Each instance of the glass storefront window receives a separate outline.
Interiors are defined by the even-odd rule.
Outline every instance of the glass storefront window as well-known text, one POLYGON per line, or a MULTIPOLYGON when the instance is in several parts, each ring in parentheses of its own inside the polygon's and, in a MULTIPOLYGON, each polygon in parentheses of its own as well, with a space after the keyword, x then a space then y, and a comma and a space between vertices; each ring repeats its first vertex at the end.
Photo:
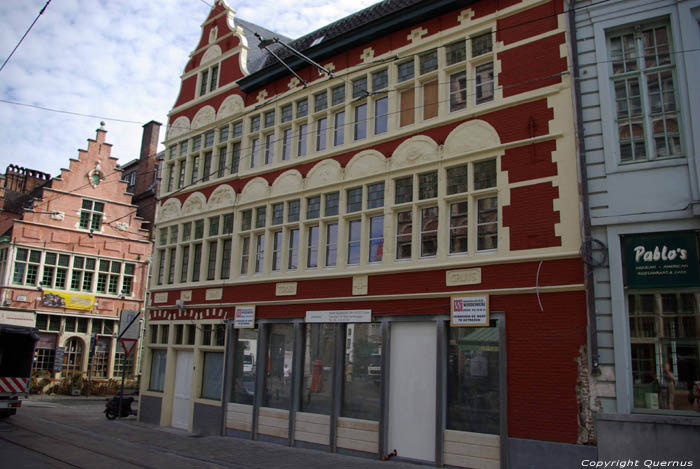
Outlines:
POLYGON ((343 396, 341 406, 341 416, 359 419, 378 421, 380 417, 380 393, 382 336, 379 323, 346 324, 346 338, 344 360, 343 396))
POLYGON ((693 411, 700 412, 700 404, 696 397, 700 380, 700 314, 698 306, 697 294, 690 292, 671 292, 667 293, 654 293, 632 294, 628 296, 634 403, 636 409, 658 409, 670 411, 693 411))
POLYGON ((201 397, 205 398, 218 400, 221 399, 223 375, 223 352, 205 352, 203 360, 203 372, 201 397))
POLYGON ((335 328, 333 324, 307 324, 306 329, 303 384, 300 407, 302 412, 330 415, 332 407, 332 382, 334 349, 335 339, 334 334, 335 328))
POLYGON ((269 328, 269 334, 267 356, 267 363, 265 369, 265 377, 263 389, 262 406, 267 407, 288 410, 290 405, 291 387, 294 347, 294 324, 272 324, 269 328))
POLYGON ((233 357, 233 380, 232 393, 230 397, 230 402, 252 405, 254 401, 255 390, 256 360, 258 333, 258 329, 239 329, 233 357))
POLYGON ((496 321, 492 321, 489 328, 449 328, 447 375, 447 429, 479 433, 500 434, 500 407, 499 332, 496 321))

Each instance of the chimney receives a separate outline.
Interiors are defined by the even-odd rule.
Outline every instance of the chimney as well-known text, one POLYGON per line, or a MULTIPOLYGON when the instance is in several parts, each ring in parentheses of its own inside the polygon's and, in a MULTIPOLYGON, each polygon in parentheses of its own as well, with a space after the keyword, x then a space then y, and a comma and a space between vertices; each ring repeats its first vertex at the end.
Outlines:
POLYGON ((146 160, 150 157, 155 157, 157 153, 158 144, 160 128, 162 124, 152 120, 143 126, 144 130, 143 131, 140 156, 140 160, 146 160))

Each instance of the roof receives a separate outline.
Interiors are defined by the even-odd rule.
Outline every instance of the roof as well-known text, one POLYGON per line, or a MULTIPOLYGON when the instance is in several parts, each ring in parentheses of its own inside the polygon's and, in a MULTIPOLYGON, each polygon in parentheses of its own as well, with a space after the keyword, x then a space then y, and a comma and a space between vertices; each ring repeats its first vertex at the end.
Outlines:
MULTIPOLYGON (((311 48, 311 44, 317 39, 321 39, 316 45, 352 31, 357 28, 364 26, 371 22, 382 18, 410 6, 423 2, 425 0, 385 0, 370 6, 360 11, 325 26, 299 38, 291 41, 283 41, 293 48, 299 51, 304 51, 311 48)), ((270 48, 281 58, 286 58, 291 56, 292 54, 289 50, 279 45, 276 45, 270 48)), ((269 54, 265 53, 266 59, 261 65, 261 68, 276 64, 277 60, 269 54)))
POLYGON ((256 46, 260 42, 254 34, 257 33, 264 38, 276 37, 287 43, 293 40, 292 39, 274 32, 268 29, 237 17, 234 22, 240 25, 247 40, 249 45, 247 57, 247 67, 250 74, 261 68, 269 55, 266 51, 256 46))
MULTIPOLYGON (((477 0, 384 0, 292 41, 285 43, 313 60, 318 61, 390 33, 412 25, 451 10, 471 4, 477 0)), ((289 73, 285 66, 268 52, 261 50, 262 56, 253 68, 249 67, 249 75, 238 81, 242 91, 249 92, 265 85, 289 73)), ((292 54, 289 50, 278 44, 274 44, 268 47, 293 69, 300 69, 308 64, 292 54)), ((267 35, 261 35, 266 39, 277 37, 283 40, 283 38, 269 31, 267 35)), ((254 36, 252 42, 249 41, 249 52, 259 41, 254 36)))

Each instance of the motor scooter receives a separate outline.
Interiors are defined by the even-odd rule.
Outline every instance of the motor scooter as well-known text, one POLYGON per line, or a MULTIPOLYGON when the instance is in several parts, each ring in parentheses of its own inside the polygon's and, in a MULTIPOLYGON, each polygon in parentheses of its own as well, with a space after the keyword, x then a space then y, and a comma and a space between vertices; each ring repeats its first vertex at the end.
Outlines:
POLYGON ((121 397, 121 409, 120 406, 120 393, 111 398, 107 399, 104 412, 108 420, 113 420, 119 417, 126 417, 130 415, 137 415, 137 411, 132 409, 131 406, 134 401, 134 397, 121 397))

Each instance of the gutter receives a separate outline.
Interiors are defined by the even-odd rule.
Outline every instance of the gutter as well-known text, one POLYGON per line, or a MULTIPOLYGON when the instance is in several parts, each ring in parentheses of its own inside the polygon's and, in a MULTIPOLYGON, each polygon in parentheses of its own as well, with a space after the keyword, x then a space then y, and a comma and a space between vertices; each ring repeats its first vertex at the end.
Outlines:
POLYGON ((582 108, 581 89, 579 79, 579 72, 578 51, 576 34, 575 19, 576 0, 571 0, 571 7, 568 14, 572 59, 572 72, 574 89, 576 126, 578 146, 577 150, 579 161, 579 172, 582 203, 582 243, 581 252, 584 263, 584 279, 588 318, 591 376, 597 376, 601 374, 600 368, 597 335, 596 308, 594 286, 594 267, 586 260, 592 247, 591 225, 589 199, 587 169, 585 155, 584 131, 582 117, 582 108))

